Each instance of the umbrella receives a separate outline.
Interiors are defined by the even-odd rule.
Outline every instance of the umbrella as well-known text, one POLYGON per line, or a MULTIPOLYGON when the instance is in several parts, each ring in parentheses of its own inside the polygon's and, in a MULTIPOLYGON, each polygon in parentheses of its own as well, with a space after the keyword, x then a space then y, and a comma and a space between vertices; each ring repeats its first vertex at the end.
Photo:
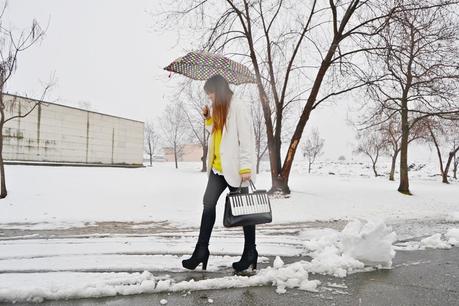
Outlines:
POLYGON ((196 51, 188 53, 184 56, 177 59, 163 69, 165 70, 182 74, 190 78, 197 80, 206 80, 214 75, 219 74, 225 78, 230 83, 237 85, 245 83, 256 83, 255 77, 247 67, 230 59, 220 55, 212 53, 200 51, 196 51))

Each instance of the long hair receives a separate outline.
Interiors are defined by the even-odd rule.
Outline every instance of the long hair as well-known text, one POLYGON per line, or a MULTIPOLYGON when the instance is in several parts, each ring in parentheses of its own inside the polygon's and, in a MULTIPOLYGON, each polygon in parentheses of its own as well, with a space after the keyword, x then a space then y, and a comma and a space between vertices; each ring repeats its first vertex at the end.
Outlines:
POLYGON ((207 94, 212 93, 215 95, 215 99, 212 103, 213 130, 214 132, 217 128, 222 130, 226 123, 226 119, 230 105, 231 100, 233 95, 233 91, 230 88, 228 83, 226 79, 218 74, 211 77, 205 82, 204 86, 204 90, 207 94))

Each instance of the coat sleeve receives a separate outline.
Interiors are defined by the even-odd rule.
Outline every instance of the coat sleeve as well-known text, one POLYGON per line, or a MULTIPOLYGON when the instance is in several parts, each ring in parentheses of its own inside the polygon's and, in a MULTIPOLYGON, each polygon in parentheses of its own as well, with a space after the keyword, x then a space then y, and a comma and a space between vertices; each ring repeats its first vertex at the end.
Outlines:
POLYGON ((239 145, 239 173, 250 173, 252 165, 252 156, 251 154, 253 149, 252 146, 255 146, 254 137, 253 125, 252 120, 251 113, 248 107, 245 103, 240 102, 237 109, 238 109, 236 116, 237 116, 237 126, 239 145))

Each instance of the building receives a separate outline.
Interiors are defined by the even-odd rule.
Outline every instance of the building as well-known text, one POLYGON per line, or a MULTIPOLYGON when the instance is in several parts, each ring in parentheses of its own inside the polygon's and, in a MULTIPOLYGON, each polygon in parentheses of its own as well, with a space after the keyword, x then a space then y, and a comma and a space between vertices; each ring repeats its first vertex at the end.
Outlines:
MULTIPOLYGON (((184 144, 182 147, 182 154, 178 154, 178 161, 201 161, 201 160, 203 153, 202 146, 199 144, 184 144)), ((170 162, 175 161, 174 152, 173 148, 171 147, 163 147, 162 149, 165 160, 170 162)))
POLYGON ((3 157, 6 162, 48 163, 88 165, 129 166, 142 166, 144 145, 144 123, 139 121, 109 115, 68 106, 8 94, 4 94, 5 112, 6 118, 25 113, 35 107, 33 111, 25 118, 14 119, 6 123, 3 130, 4 143, 3 152, 3 157))

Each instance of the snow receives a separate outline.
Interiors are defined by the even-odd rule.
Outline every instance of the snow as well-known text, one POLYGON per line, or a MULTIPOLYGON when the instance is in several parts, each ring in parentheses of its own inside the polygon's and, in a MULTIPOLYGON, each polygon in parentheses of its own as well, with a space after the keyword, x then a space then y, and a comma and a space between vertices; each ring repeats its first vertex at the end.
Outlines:
POLYGON ((363 270, 367 266, 376 266, 382 268, 390 268, 392 264, 392 259, 395 255, 395 250, 393 244, 396 238, 396 234, 380 220, 354 220, 349 222, 341 232, 331 229, 312 231, 310 230, 300 235, 306 239, 304 246, 306 250, 304 254, 312 257, 310 265, 309 271, 316 273, 327 274, 337 277, 344 277, 348 274, 363 270))
POLYGON ((418 250, 423 250, 428 248, 435 249, 449 249, 454 246, 459 246, 459 228, 450 228, 444 234, 440 233, 436 233, 423 239, 419 241, 410 241, 398 243, 393 247, 397 250, 403 250, 407 251, 418 250))
POLYGON ((343 253, 358 260, 370 265, 379 265, 390 267, 392 264, 392 258, 396 255, 392 245, 396 240, 396 235, 391 228, 386 226, 385 222, 372 220, 365 223, 357 220, 347 224, 343 231, 343 253))
MULTIPOLYGON (((9 192, 9 196, 0 204, 0 228, 62 228, 92 224, 105 221, 144 222, 163 222, 171 228, 199 227, 202 208, 202 197, 206 187, 207 177, 205 173, 200 172, 200 163, 188 162, 179 164, 180 169, 175 169, 172 163, 155 163, 153 167, 136 169, 83 167, 36 167, 16 165, 6 165, 9 192)), ((289 198, 272 198, 273 224, 281 224, 320 220, 350 220, 356 218, 368 219, 377 216, 387 221, 412 218, 434 218, 445 219, 455 215, 458 211, 457 195, 459 191, 459 184, 454 183, 447 185, 427 177, 419 178, 416 172, 410 186, 415 196, 408 197, 397 192, 397 182, 388 181, 386 177, 360 176, 361 172, 370 170, 353 167, 362 165, 325 163, 317 172, 308 175, 303 165, 296 165, 292 170, 290 181, 291 194, 289 198), (329 170, 335 171, 337 175, 328 175, 329 170)), ((266 163, 262 163, 262 170, 257 179, 257 189, 267 189, 270 185, 270 176, 266 163)), ((216 226, 222 226, 223 207, 226 190, 220 198, 217 207, 217 215, 216 226)))
POLYGON ((450 229, 446 232, 445 237, 448 239, 448 243, 452 245, 459 246, 459 228, 453 228, 451 229, 450 229))
MULTIPOLYGON (((5 272, 0 274, 0 301, 42 301, 46 299, 81 298, 85 297, 126 295, 144 293, 235 288, 269 285, 275 286, 277 293, 284 294, 289 288, 317 292, 321 281, 309 278, 310 274, 319 273, 343 277, 350 273, 361 271, 368 265, 378 263, 390 268, 393 251, 387 244, 393 237, 393 232, 381 222, 366 222, 359 220, 354 220, 347 225, 343 231, 323 230, 309 231, 301 235, 302 239, 309 235, 309 240, 302 241, 303 252, 314 258, 310 261, 301 260, 286 264, 278 254, 271 265, 258 271, 255 275, 249 276, 237 275, 198 280, 177 281, 168 275, 159 275, 158 272, 179 271, 180 257, 172 255, 141 255, 134 253, 148 250, 145 244, 131 242, 129 247, 119 238, 86 238, 79 242, 62 239, 12 241, 5 241, 0 244, 0 271, 5 272), (371 252, 367 253, 358 251, 365 246, 381 245, 380 252, 386 252, 386 257, 371 252), (59 255, 46 253, 59 248, 59 255), (92 245, 94 254, 88 254, 88 245, 92 245), (42 243, 46 244, 46 252, 39 250, 42 243), (114 254, 110 252, 124 250, 125 254, 114 254), (350 256, 355 253, 359 256, 359 260, 350 256)), ((213 256, 209 264, 209 272, 216 272, 227 268, 235 258, 227 256, 213 256)), ((152 237, 148 240, 153 247, 160 239, 152 237)), ((281 248, 289 243, 287 235, 281 248)), ((260 262, 266 262, 266 258, 260 257, 260 262)), ((291 242, 295 248, 295 238, 291 242)))
MULTIPOLYGON (((420 250, 428 248, 449 248, 459 243, 459 228, 452 228, 458 219, 458 183, 443 184, 431 175, 433 170, 428 167, 410 173, 413 196, 406 196, 397 192, 397 182, 390 182, 384 177, 374 178, 365 164, 324 162, 317 165, 311 175, 307 174, 304 166, 294 165, 290 179, 291 195, 286 198, 271 197, 273 220, 271 224, 257 226, 257 248, 264 267, 249 277, 240 275, 220 276, 231 270, 231 263, 238 260, 243 248, 242 228, 224 228, 222 224, 224 193, 220 198, 217 207, 217 218, 209 247, 211 254, 206 274, 211 278, 196 280, 182 277, 181 260, 191 254, 199 231, 203 195, 207 180, 205 173, 199 172, 200 163, 181 163, 179 169, 175 169, 172 163, 156 163, 153 167, 137 169, 102 168, 6 166, 10 196, 0 203, 0 239, 0 301, 26 301, 39 302, 43 300, 139 294, 144 293, 169 292, 246 287, 257 286, 273 286, 279 295, 293 288, 314 292, 320 291, 320 286, 346 289, 345 285, 333 283, 322 285, 313 275, 320 274, 343 278, 350 274, 377 268, 391 269, 396 250, 420 250), (102 222, 127 222, 134 234, 102 232, 77 235, 73 234, 42 237, 34 231, 64 231, 77 227, 83 230, 89 227, 98 228, 102 222), (406 220, 427 220, 444 220, 449 226, 438 228, 419 231, 406 220), (396 242, 397 236, 392 225, 401 228, 406 223, 403 239, 422 234, 426 237, 419 241, 396 242), (330 227, 313 228, 303 225, 316 220, 329 221, 330 227), (343 228, 335 224, 334 220, 345 220, 348 224, 343 228), (292 256, 309 256, 311 260, 292 260, 292 256), (272 264, 267 256, 274 256, 272 264), (288 262, 281 257, 291 257, 288 262)), ((256 184, 259 189, 267 189, 271 183, 267 164, 263 164, 256 184)))
POLYGON ((447 217, 446 219, 449 221, 454 222, 459 222, 459 211, 454 211, 456 212, 451 212, 447 217))
POLYGON ((442 236, 439 232, 429 237, 422 239, 420 243, 420 246, 426 248, 443 249, 447 249, 451 248, 451 245, 447 242, 443 240, 442 241, 442 236))
POLYGON ((273 263, 273 267, 276 268, 281 268, 284 264, 284 263, 280 257, 278 256, 277 255, 273 263))

